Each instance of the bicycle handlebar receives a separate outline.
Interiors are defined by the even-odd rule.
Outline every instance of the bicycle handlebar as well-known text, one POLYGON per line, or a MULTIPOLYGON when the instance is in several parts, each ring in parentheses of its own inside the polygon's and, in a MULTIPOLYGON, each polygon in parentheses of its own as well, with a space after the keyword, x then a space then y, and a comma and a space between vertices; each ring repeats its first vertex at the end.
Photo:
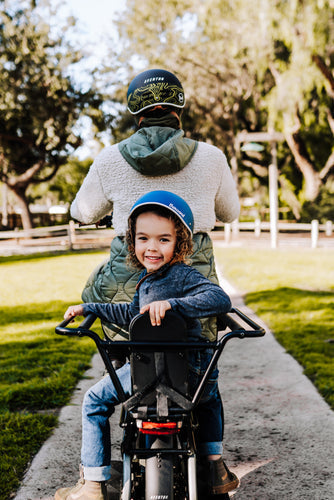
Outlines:
MULTIPOLYGON (((236 308, 232 308, 230 312, 225 315, 223 315, 222 320, 225 321, 226 326, 231 330, 231 333, 239 333, 241 339, 242 338, 261 337, 265 335, 265 329, 259 325, 248 316, 240 311, 240 310, 236 308), (234 313, 247 325, 253 329, 251 330, 246 330, 237 320, 230 315, 234 313)), ((222 318, 218 317, 218 321, 222 318)))
POLYGON ((106 226, 108 228, 112 227, 112 215, 108 215, 104 217, 99 221, 98 221, 97 225, 100 227, 101 226, 106 226))
MULTIPOLYGON (((245 338, 260 337, 265 335, 265 330, 254 321, 238 309, 234 308, 225 315, 218 316, 218 324, 223 325, 229 328, 230 332, 226 333, 216 344, 221 343, 225 338, 226 340, 224 343, 231 338, 245 338), (234 314, 244 322, 251 330, 245 329, 236 319, 231 316, 234 314)), ((55 328, 56 333, 60 335, 77 336, 88 336, 95 340, 97 336, 102 343, 102 341, 99 336, 94 332, 90 328, 98 317, 92 313, 87 315, 78 327, 67 327, 72 320, 72 318, 64 320, 55 328)), ((158 346, 167 348, 170 344, 167 342, 132 342, 126 341, 112 341, 113 345, 135 346, 152 345, 152 348, 158 346)), ((215 342, 212 343, 208 342, 179 342, 181 343, 172 342, 175 347, 185 346, 190 347, 196 346, 207 347, 215 344, 215 342)))
POLYGON ((72 320, 71 318, 62 321, 55 329, 56 333, 60 335, 77 336, 81 337, 86 336, 90 337, 95 343, 115 387, 120 401, 122 402, 126 401, 127 397, 124 391, 109 357, 108 352, 116 354, 126 347, 128 353, 138 351, 148 350, 152 351, 184 351, 188 349, 206 349, 210 348, 214 351, 208 367, 199 385, 196 390, 192 400, 192 405, 197 405, 203 393, 206 384, 227 342, 233 338, 245 338, 260 337, 265 335, 265 330, 238 309, 233 308, 229 313, 218 318, 219 322, 224 325, 224 329, 229 328, 230 332, 225 333, 218 341, 214 342, 205 341, 191 342, 181 342, 151 341, 147 342, 139 341, 122 341, 102 340, 99 335, 90 329, 97 317, 96 315, 91 313, 83 320, 79 326, 75 328, 67 327, 72 320), (235 315, 252 330, 246 329, 231 315, 235 315))
POLYGON ((105 226, 107 228, 111 228, 112 226, 112 215, 107 215, 95 223, 83 223, 79 221, 75 221, 78 222, 79 222, 79 227, 82 227, 94 225, 97 227, 101 227, 105 226))
POLYGON ((85 317, 78 327, 68 327, 69 323, 73 322, 73 318, 64 319, 55 329, 56 333, 60 335, 75 336, 80 336, 78 337, 87 336, 91 336, 90 334, 96 333, 90 330, 90 328, 98 317, 95 314, 91 313, 85 317))

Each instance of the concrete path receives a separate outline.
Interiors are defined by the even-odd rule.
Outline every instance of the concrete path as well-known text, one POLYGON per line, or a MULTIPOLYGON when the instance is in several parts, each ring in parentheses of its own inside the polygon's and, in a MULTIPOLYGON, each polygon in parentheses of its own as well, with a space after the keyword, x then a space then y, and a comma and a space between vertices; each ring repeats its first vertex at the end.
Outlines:
MULTIPOLYGON (((235 500, 278 500, 285 497, 291 500, 334 500, 334 414, 302 372, 301 367, 276 341, 267 327, 265 337, 256 339, 232 340, 227 346, 220 361, 220 386, 224 402, 225 420, 224 454, 227 462, 241 479, 241 487, 232 495, 235 500)), ((81 403, 84 392, 103 374, 102 364, 97 354, 93 359, 93 365, 86 375, 91 378, 82 380, 76 389, 70 405, 62 409, 58 427, 33 460, 15 500, 51 500, 57 488, 74 484, 77 482, 81 440, 81 403)), ((234 306, 239 308, 256 321, 261 322, 250 310, 245 307, 240 296, 229 284, 222 280, 222 286, 230 294, 234 306)), ((119 449, 121 434, 118 424, 119 414, 112 419, 114 433, 112 437, 114 458, 120 460, 119 449)))

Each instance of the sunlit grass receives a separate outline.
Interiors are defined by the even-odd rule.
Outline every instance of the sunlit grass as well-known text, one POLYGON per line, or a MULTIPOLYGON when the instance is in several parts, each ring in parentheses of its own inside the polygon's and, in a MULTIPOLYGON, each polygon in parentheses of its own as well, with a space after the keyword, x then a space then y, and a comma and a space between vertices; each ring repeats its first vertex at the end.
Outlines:
POLYGON ((333 332, 334 310, 334 281, 333 250, 320 249, 310 250, 275 250, 216 248, 216 256, 225 276, 234 286, 245 294, 245 301, 269 326, 277 339, 292 356, 304 367, 305 373, 313 382, 326 401, 334 408, 334 336, 333 332))
POLYGON ((12 497, 13 489, 18 487, 20 478, 31 458, 39 449, 42 442, 45 441, 56 424, 58 418, 53 415, 42 415, 22 414, 6 412, 0 414, 0 447, 1 451, 0 464, 0 499, 7 500, 12 497))
POLYGON ((333 264, 334 254, 333 249, 317 249, 313 250, 300 248, 291 250, 278 250, 251 248, 220 248, 216 245, 215 254, 223 271, 224 275, 232 280, 239 290, 250 292, 289 286, 309 290, 334 290, 334 268, 333 264))
POLYGON ((108 253, 94 252, 96 253, 79 253, 55 256, 0 259, 0 293, 1 309, 0 342, 0 500, 8 499, 12 491, 16 489, 28 463, 57 423, 56 410, 68 402, 78 381, 89 366, 92 355, 95 350, 93 343, 87 339, 73 339, 56 336, 55 327, 61 320, 68 305, 81 302, 81 292, 90 273, 98 263, 107 258, 108 253))

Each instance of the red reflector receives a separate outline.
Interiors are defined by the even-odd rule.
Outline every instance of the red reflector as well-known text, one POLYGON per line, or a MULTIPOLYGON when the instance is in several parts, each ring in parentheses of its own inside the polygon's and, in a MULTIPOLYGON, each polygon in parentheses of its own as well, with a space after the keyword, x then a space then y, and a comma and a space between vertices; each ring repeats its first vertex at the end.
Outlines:
POLYGON ((144 434, 148 434, 165 435, 175 434, 179 432, 179 428, 178 427, 177 422, 168 422, 164 423, 152 422, 142 422, 142 426, 139 430, 140 432, 144 434))
POLYGON ((177 428, 177 423, 175 422, 157 423, 159 422, 144 422, 146 421, 142 422, 142 428, 147 429, 173 429, 177 428))

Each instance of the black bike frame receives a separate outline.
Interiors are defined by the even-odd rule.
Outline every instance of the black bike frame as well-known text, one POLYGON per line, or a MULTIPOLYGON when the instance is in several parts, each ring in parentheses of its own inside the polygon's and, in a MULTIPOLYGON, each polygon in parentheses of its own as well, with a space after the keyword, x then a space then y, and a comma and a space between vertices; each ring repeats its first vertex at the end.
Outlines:
POLYGON ((110 339, 103 339, 96 333, 90 329, 97 318, 95 314, 90 314, 76 327, 67 327, 73 318, 62 321, 55 329, 56 333, 60 335, 84 337, 90 337, 95 343, 113 383, 118 395, 119 401, 123 404, 128 398, 124 392, 112 363, 110 353, 115 357, 118 353, 142 351, 185 351, 191 349, 201 350, 211 348, 214 352, 209 365, 192 398, 190 407, 193 408, 197 405, 204 391, 206 384, 220 357, 227 342, 233 338, 237 338, 241 339, 246 338, 261 337, 265 335, 265 329, 252 320, 238 309, 233 308, 230 312, 218 318, 219 322, 224 325, 224 329, 229 328, 230 331, 226 333, 218 340, 214 342, 204 341, 193 342, 143 341, 114 341, 110 339), (244 324, 240 324, 240 319, 244 324))

